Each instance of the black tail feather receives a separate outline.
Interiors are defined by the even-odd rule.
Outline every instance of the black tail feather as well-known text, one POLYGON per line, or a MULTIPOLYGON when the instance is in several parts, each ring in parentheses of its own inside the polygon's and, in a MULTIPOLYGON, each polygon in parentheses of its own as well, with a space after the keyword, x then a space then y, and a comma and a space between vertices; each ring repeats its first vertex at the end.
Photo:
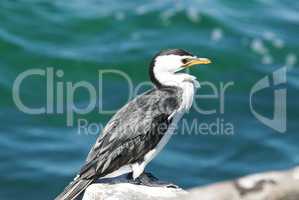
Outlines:
POLYGON ((64 190, 64 191, 55 198, 55 200, 74 200, 80 195, 84 192, 84 190, 93 182, 92 178, 91 180, 83 179, 76 179, 70 183, 64 190))

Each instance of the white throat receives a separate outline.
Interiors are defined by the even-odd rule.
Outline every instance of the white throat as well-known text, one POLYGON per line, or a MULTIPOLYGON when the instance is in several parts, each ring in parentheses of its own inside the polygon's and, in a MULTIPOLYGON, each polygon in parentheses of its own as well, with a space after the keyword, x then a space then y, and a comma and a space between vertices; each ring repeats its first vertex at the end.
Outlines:
POLYGON ((183 90, 182 99, 182 103, 179 109, 179 110, 184 112, 188 111, 191 107, 193 102, 193 98, 195 93, 195 89, 200 87, 199 83, 194 76, 185 73, 181 73, 161 72, 155 72, 155 68, 154 70, 155 78, 164 86, 173 86, 181 88, 183 90))

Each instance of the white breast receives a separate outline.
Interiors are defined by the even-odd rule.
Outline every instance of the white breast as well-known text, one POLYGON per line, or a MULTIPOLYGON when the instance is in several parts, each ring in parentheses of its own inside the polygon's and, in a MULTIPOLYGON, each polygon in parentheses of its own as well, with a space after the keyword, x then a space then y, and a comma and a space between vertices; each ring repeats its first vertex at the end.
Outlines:
POLYGON ((179 109, 180 112, 188 112, 191 107, 193 103, 193 99, 195 91, 195 87, 193 82, 189 81, 184 81, 181 85, 181 86, 183 89, 182 99, 182 103, 179 109))
POLYGON ((134 179, 141 175, 144 170, 144 169, 149 162, 157 156, 157 155, 164 147, 168 142, 177 127, 177 124, 182 117, 184 113, 188 111, 191 107, 192 106, 195 89, 199 84, 193 76, 189 76, 186 80, 181 82, 179 85, 183 90, 182 97, 182 102, 178 110, 174 112, 171 116, 173 118, 172 122, 168 128, 164 135, 156 147, 145 155, 144 160, 144 162, 140 164, 137 163, 132 166, 133 172, 133 177, 134 179))
POLYGON ((153 153, 154 152, 149 152, 150 154, 147 159, 147 163, 151 161, 164 147, 168 142, 173 133, 177 127, 177 124, 184 114, 186 112, 191 108, 193 102, 193 98, 195 89, 193 82, 187 81, 182 84, 181 85, 181 86, 183 90, 182 98, 182 102, 178 110, 174 112, 171 116, 173 118, 172 121, 172 122, 168 128, 168 129, 163 137, 154 150, 151 150, 155 152, 153 153))

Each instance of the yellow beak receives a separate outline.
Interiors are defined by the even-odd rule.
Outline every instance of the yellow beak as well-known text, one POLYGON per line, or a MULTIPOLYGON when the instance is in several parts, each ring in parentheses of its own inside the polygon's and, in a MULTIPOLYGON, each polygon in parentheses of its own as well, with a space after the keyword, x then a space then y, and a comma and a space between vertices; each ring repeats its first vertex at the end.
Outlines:
POLYGON ((194 65, 203 64, 208 64, 212 63, 210 59, 206 58, 190 58, 186 64, 184 64, 184 67, 190 67, 194 65))

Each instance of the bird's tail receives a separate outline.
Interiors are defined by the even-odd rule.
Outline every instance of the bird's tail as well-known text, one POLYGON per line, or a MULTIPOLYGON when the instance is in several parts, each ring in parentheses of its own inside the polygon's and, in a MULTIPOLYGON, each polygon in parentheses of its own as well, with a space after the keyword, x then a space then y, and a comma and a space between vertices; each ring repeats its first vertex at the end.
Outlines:
POLYGON ((89 185, 93 182, 92 178, 91 180, 83 179, 76 179, 70 183, 64 190, 64 191, 55 198, 55 200, 75 200, 89 185))

